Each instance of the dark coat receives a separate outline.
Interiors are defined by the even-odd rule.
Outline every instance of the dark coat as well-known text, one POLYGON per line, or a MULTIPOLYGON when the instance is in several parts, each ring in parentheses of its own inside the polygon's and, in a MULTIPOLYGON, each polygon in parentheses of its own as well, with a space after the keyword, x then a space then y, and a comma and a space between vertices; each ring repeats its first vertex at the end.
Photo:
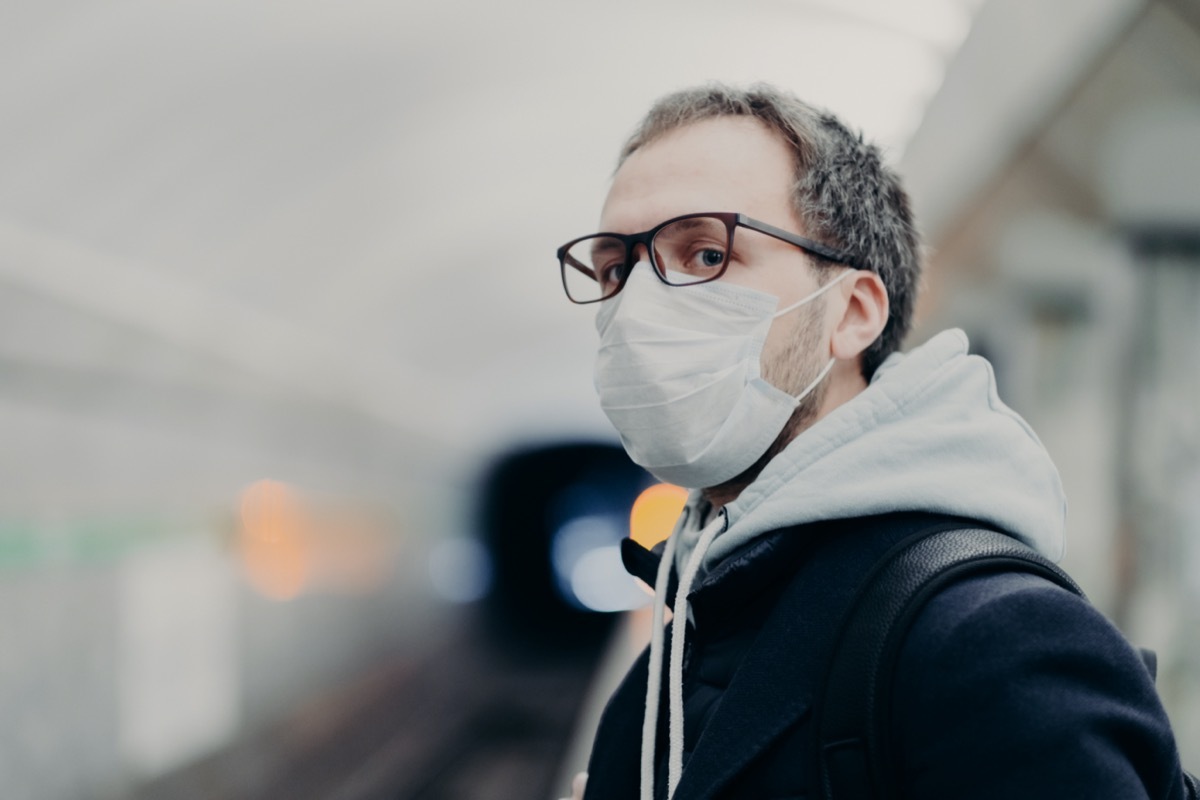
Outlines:
MULTIPOLYGON (((918 617, 901 652, 896 679, 893 740, 902 795, 911 800, 1063 800, 1067 798, 1182 798, 1182 778, 1175 742, 1151 677, 1138 654, 1104 617, 1083 600, 1041 578, 1020 574, 996 574, 964 580, 934 597, 918 617)), ((902 514, 801 526, 762 537, 716 567, 689 595, 695 627, 689 630, 685 666, 685 765, 676 800, 711 798, 815 798, 813 719, 838 622, 865 571, 894 543, 936 519, 926 515, 902 514)), ((648 658, 643 652, 609 702, 597 732, 590 761, 586 800, 631 800, 638 795, 641 732, 648 658)), ((657 757, 656 797, 666 796, 666 677, 664 673, 657 757)), ((622 553, 631 572, 652 582, 657 556, 629 542, 622 553)))

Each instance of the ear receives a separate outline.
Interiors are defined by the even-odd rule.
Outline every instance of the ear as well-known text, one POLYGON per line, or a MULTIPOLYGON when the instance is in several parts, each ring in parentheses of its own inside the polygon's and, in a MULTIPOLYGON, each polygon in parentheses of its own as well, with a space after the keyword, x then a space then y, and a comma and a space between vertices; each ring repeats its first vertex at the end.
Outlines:
POLYGON ((832 355, 839 360, 854 360, 877 339, 886 325, 889 314, 889 303, 886 288, 877 274, 868 270, 856 270, 854 274, 844 280, 839 295, 845 299, 845 307, 835 327, 832 339, 832 355))

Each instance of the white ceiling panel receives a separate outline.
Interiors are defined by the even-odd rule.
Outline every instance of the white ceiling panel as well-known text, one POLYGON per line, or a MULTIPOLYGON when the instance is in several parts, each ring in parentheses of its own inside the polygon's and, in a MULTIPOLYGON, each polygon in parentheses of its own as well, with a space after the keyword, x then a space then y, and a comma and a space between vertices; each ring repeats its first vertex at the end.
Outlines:
MULTIPOLYGON (((562 295, 552 254, 557 243, 593 228, 619 144, 655 96, 706 80, 775 82, 837 112, 899 156, 975 13, 975 0, 702 2, 574 4, 537 0, 510 3, 314 2, 21 2, 0 10, 0 294, 28 294, 163 345, 180 357, 219 364, 269 393, 362 416, 404 441, 408 435, 460 455, 522 436, 604 432, 591 390, 592 311, 570 306, 562 295)), ((82 347, 77 338, 21 349, 21 339, 55 337, 54 329, 30 323, 10 334, 25 359, 81 347, 75 359, 114 377, 129 374, 125 352, 82 347)), ((177 382, 180 369, 163 357, 139 365, 137 374, 177 382)))

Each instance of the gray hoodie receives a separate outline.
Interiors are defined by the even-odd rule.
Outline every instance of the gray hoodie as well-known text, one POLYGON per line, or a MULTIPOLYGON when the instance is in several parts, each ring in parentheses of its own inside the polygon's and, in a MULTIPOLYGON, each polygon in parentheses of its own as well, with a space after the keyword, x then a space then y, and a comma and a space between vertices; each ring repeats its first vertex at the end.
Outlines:
MULTIPOLYGON (((714 539, 703 560, 702 573, 765 532, 809 522, 903 511, 924 511, 971 518, 1007 531, 1049 558, 1058 560, 1063 554, 1066 505, 1059 475, 1044 447, 1027 423, 999 399, 990 363, 968 353, 968 338, 960 329, 945 330, 908 354, 893 354, 877 370, 868 388, 803 432, 766 466, 759 478, 724 508, 725 530, 714 539)), ((707 505, 697 490, 689 497, 689 524, 685 525, 675 552, 678 565, 683 565, 699 537, 699 524, 707 505)))
POLYGON ((686 598, 695 582, 730 554, 767 532, 804 523, 905 511, 922 511, 970 518, 1008 532, 1051 559, 1058 560, 1063 551, 1066 504, 1058 472, 1032 428, 998 398, 992 366, 981 357, 969 355, 967 336, 958 329, 943 332, 907 354, 893 354, 879 367, 866 389, 808 428, 771 461, 753 483, 715 515, 699 491, 692 493, 676 530, 667 543, 656 586, 642 759, 642 797, 653 792, 654 726, 658 711, 665 596, 672 564, 680 577, 671 629, 672 647, 668 673, 670 790, 674 788, 682 768, 682 658, 688 610, 686 598))

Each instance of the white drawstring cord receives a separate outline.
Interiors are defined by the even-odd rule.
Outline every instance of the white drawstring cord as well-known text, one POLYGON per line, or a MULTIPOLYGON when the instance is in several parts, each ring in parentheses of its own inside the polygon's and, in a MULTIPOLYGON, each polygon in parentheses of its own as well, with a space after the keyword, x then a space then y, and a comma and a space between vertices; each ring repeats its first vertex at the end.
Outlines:
POLYGON ((674 603, 672 625, 672 650, 670 656, 669 689, 670 713, 669 724, 668 790, 666 795, 669 800, 674 794, 682 775, 684 739, 683 688, 683 665, 688 609, 688 596, 704 555, 716 535, 723 530, 725 522, 724 514, 718 514, 704 530, 686 565, 678 585, 674 603))
POLYGON ((690 514, 690 509, 685 508, 675 530, 667 540, 656 575, 646 697, 642 732, 640 800, 653 800, 654 788, 655 753, 663 655, 665 602, 675 551, 679 536, 690 514))
MULTIPOLYGON (((668 800, 673 796, 682 774, 682 761, 684 742, 683 693, 683 655, 685 646, 688 605, 687 598, 705 553, 718 533, 724 529, 726 522, 723 510, 704 529, 683 570, 676 592, 671 625, 672 647, 668 678, 669 709, 668 800)), ((645 708, 642 733, 640 800, 654 800, 655 752, 661 691, 663 650, 665 642, 664 625, 666 598, 670 575, 674 564, 676 546, 691 512, 691 508, 687 508, 665 546, 656 576, 645 708)))

